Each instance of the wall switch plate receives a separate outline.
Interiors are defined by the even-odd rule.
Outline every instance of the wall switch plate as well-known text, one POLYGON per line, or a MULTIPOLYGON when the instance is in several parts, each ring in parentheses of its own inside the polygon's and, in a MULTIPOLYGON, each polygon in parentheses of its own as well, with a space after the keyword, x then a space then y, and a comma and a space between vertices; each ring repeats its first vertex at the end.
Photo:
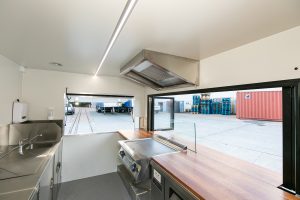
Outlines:
POLYGON ((161 184, 161 174, 154 169, 153 172, 153 176, 156 180, 157 181, 161 184))

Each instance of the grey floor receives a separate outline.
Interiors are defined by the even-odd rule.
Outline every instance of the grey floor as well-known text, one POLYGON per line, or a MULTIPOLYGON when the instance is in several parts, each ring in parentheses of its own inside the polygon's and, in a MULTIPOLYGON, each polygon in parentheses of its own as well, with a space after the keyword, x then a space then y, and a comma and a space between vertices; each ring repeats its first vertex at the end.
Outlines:
POLYGON ((60 191, 58 200, 129 200, 131 199, 125 188, 122 181, 117 173, 112 173, 103 175, 89 178, 82 179, 69 182, 63 183, 60 191))

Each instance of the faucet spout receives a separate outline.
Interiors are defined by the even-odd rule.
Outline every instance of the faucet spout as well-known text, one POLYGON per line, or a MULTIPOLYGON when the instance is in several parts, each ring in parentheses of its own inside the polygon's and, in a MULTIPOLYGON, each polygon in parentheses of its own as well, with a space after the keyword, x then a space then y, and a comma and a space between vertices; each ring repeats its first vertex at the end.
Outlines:
POLYGON ((38 135, 37 135, 33 137, 29 140, 29 149, 33 150, 31 149, 33 149, 33 145, 32 141, 36 138, 38 137, 42 137, 43 135, 44 134, 40 134, 38 135))
POLYGON ((27 138, 19 140, 19 144, 18 142, 19 146, 19 154, 23 155, 24 154, 23 151, 24 141, 28 140, 30 138, 27 138))
POLYGON ((25 144, 24 142, 27 140, 28 140, 29 148, 30 149, 32 150, 33 149, 33 145, 32 141, 38 137, 44 136, 42 135, 44 134, 39 134, 35 136, 29 139, 30 138, 27 138, 19 140, 19 153, 20 155, 24 155, 23 148, 25 144))

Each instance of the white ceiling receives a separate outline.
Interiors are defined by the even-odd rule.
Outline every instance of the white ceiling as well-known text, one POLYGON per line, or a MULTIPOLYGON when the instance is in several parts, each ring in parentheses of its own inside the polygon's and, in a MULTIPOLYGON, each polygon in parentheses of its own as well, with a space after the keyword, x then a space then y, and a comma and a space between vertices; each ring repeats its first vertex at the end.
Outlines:
MULTIPOLYGON (((112 75, 118 75, 120 67, 125 64, 142 49, 148 49, 196 59, 202 59, 239 46, 300 25, 300 0, 294 0, 172 0, 139 0, 135 8, 110 53, 99 74, 112 75)), ((14 0, 0 0, 0 53, 21 65, 32 68, 46 69, 89 74, 94 74, 98 66, 107 44, 126 2, 125 0, 28 0, 24 1, 14 0), (63 63, 63 67, 50 66, 49 62, 56 62, 63 63)))

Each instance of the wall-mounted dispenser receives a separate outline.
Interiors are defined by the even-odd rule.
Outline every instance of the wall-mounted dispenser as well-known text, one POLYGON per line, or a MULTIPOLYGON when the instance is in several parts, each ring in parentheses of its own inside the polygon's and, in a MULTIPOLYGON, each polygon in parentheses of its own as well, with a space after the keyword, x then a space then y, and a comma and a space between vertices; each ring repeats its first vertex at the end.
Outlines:
POLYGON ((24 122, 28 120, 28 105, 26 103, 14 102, 13 107, 13 123, 20 123, 24 122))

